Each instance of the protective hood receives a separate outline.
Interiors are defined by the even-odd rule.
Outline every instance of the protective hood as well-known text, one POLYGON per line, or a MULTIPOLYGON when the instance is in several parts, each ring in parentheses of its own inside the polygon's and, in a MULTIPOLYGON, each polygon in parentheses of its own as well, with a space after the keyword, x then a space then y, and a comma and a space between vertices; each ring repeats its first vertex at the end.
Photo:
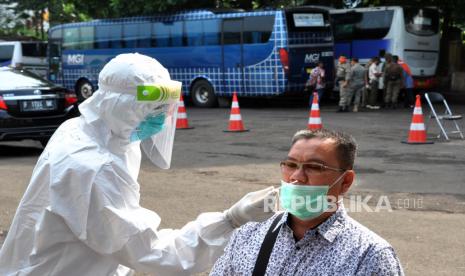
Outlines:
POLYGON ((168 169, 170 165, 176 126, 177 106, 181 90, 181 82, 172 81, 167 70, 155 59, 135 53, 136 54, 122 54, 117 56, 105 65, 99 75, 98 90, 88 99, 79 106, 82 115, 87 123, 99 128, 105 127, 107 131, 99 129, 99 133, 107 133, 101 138, 108 148, 116 147, 120 149, 129 148, 131 132, 150 115, 157 115, 164 112, 165 118, 164 126, 161 131, 140 143, 143 150, 154 164, 163 169, 168 169))

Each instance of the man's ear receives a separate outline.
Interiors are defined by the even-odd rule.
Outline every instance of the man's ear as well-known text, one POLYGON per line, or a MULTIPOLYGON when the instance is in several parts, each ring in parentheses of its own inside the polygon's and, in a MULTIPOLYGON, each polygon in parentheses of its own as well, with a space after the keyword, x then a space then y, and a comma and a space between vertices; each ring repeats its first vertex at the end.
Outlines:
POLYGON ((341 194, 343 194, 347 193, 353 183, 353 182, 355 178, 355 172, 352 170, 347 170, 343 179, 343 181, 341 185, 341 194))

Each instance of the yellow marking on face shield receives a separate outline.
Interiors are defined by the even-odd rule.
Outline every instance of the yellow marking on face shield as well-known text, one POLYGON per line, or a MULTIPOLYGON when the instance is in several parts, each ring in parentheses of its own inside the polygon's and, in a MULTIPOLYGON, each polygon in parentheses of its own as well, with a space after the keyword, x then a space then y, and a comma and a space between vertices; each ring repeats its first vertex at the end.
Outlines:
POLYGON ((137 100, 140 101, 159 101, 162 95, 161 91, 160 91, 159 87, 155 86, 145 85, 140 85, 138 86, 137 87, 137 100))
POLYGON ((137 101, 150 101, 165 102, 173 100, 178 100, 180 96, 181 90, 181 86, 179 82, 170 82, 162 84, 150 85, 151 84, 141 85, 137 86, 137 101))

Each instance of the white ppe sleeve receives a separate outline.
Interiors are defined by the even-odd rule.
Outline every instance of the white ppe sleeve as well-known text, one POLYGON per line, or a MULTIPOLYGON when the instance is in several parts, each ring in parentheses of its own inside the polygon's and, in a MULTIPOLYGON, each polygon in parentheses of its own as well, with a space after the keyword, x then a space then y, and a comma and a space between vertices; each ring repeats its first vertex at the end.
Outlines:
POLYGON ((224 248, 228 242, 233 230, 232 226, 222 213, 203 213, 194 221, 188 223, 181 230, 157 230, 161 220, 156 213, 139 206, 139 197, 137 183, 128 183, 114 172, 110 166, 105 166, 95 176, 88 201, 88 210, 77 209, 73 210, 72 204, 68 205, 67 210, 61 214, 75 236, 99 254, 108 255, 115 258, 118 263, 141 272, 154 273, 158 275, 189 275, 206 270, 213 265, 216 260, 223 252, 224 248), (86 217, 77 224, 69 214, 78 213, 84 211, 81 217, 86 217))

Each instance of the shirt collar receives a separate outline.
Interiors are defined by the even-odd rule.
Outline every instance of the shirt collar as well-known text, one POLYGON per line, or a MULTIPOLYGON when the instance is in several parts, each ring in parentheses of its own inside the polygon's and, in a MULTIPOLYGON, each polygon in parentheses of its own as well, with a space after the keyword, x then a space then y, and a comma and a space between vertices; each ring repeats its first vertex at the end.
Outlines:
MULTIPOLYGON (((329 218, 314 229, 313 229, 307 231, 317 231, 323 238, 332 243, 342 230, 344 229, 345 223, 347 220, 347 213, 342 203, 340 203, 338 210, 333 214, 329 218)), ((276 228, 280 227, 282 224, 287 223, 289 213, 285 212, 283 216, 277 225, 276 228)))

